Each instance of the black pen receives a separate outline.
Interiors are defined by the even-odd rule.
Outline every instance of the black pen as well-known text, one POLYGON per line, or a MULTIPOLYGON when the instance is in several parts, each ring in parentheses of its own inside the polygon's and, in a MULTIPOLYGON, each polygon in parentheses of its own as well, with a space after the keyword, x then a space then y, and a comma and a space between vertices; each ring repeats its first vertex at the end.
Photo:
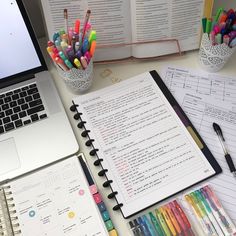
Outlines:
POLYGON ((213 127, 219 139, 224 152, 227 163, 231 173, 233 173, 234 177, 236 177, 236 169, 233 162, 231 157, 227 150, 226 146, 225 145, 225 141, 222 130, 221 129, 219 125, 215 123, 213 123, 213 127))

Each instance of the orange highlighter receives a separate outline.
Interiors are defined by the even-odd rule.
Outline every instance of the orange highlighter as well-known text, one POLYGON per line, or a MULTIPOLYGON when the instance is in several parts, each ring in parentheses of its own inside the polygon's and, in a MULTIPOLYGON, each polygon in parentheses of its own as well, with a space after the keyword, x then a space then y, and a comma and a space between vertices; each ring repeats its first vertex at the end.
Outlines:
POLYGON ((169 216, 171 221, 174 226, 174 227, 178 234, 181 234, 182 232, 182 231, 179 224, 178 223, 177 219, 176 219, 174 214, 171 209, 169 205, 165 205, 164 207, 169 216))

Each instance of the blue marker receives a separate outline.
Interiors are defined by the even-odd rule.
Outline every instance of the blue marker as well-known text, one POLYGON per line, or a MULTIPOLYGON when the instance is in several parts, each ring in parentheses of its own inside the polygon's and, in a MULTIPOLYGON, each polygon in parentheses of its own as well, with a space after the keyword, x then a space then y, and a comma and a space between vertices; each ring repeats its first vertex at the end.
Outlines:
POLYGON ((143 220, 146 224, 151 235, 152 236, 156 236, 156 234, 155 230, 152 225, 149 221, 146 215, 143 215, 142 218, 143 220))
POLYGON ((144 236, 152 236, 149 230, 148 231, 148 227, 141 217, 138 217, 138 222, 140 226, 142 232, 144 236))
POLYGON ((59 38, 60 40, 60 34, 57 32, 53 34, 53 40, 55 44, 55 41, 59 38))
POLYGON ((89 42, 87 38, 85 38, 83 42, 81 50, 84 55, 88 50, 89 48, 89 42))

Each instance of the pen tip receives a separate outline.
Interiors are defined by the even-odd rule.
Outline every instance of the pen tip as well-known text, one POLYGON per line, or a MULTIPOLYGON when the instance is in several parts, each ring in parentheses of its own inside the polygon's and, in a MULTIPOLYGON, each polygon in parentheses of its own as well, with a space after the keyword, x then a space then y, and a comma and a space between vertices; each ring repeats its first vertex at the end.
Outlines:
POLYGON ((91 10, 87 10, 87 14, 91 14, 91 10))
POLYGON ((213 123, 213 127, 216 132, 220 130, 220 127, 217 123, 213 123))

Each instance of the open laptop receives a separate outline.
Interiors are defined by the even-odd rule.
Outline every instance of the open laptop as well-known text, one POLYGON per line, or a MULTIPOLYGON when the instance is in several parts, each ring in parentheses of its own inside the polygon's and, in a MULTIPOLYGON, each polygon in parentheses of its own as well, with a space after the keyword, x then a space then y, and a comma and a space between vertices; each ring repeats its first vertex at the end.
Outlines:
POLYGON ((25 9, 21 0, 1 0, 0 29, 2 36, 0 40, 0 145, 0 182, 5 180, 22 174, 72 154, 78 151, 79 147, 55 87, 48 71, 44 60, 25 9))

